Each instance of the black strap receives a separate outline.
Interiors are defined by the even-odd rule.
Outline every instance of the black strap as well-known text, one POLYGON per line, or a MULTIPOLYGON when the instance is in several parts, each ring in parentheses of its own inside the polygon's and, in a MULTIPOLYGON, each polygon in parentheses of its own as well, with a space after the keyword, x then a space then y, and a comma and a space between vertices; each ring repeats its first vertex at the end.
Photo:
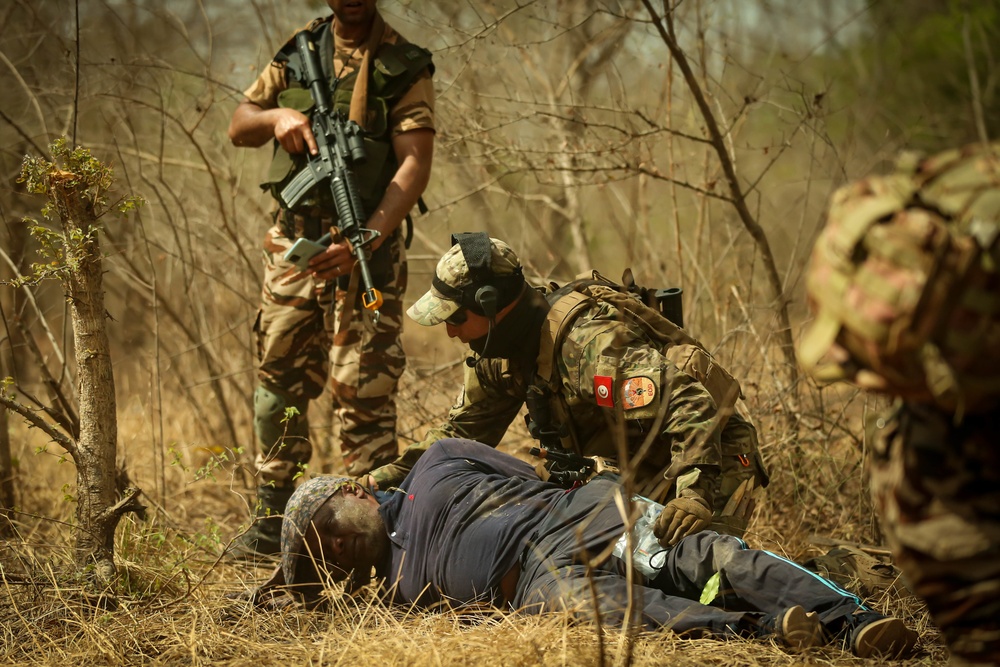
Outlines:
POLYGON ((464 305, 464 290, 450 286, 439 279, 435 272, 435 274, 432 278, 432 285, 444 298, 464 305))
POLYGON ((473 283, 481 283, 486 282, 494 276, 491 268, 492 252, 492 244, 487 232, 466 232, 451 234, 452 245, 459 244, 469 271, 470 277, 473 283))

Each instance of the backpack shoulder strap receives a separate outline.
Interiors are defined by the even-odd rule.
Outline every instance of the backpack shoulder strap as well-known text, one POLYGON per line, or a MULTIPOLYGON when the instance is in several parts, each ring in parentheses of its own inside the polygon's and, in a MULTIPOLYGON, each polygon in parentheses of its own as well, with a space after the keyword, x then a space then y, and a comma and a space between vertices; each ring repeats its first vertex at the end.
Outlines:
POLYGON ((582 311, 586 307, 594 302, 591 298, 576 290, 572 290, 556 300, 552 305, 541 330, 539 350, 536 367, 538 376, 546 385, 550 384, 556 356, 564 336, 570 325, 582 311))

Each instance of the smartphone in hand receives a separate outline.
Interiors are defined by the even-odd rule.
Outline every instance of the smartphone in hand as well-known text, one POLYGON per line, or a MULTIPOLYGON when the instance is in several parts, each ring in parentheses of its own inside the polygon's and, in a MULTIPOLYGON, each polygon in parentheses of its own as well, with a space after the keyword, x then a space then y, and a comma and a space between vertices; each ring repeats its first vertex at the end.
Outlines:
POLYGON ((331 240, 330 234, 326 234, 316 241, 314 241, 304 238, 297 239, 290 249, 285 253, 283 257, 285 261, 295 264, 300 270, 304 270, 308 269, 310 259, 328 248, 331 240))

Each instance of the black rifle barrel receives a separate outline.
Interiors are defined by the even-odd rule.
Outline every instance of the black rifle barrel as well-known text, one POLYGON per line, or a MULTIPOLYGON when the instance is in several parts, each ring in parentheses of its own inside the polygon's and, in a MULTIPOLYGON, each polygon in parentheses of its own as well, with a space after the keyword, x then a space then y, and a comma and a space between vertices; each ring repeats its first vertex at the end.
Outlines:
POLYGON ((308 86, 315 105, 312 121, 312 128, 319 151, 318 157, 308 156, 310 162, 319 161, 322 166, 317 171, 326 174, 337 213, 339 231, 350 243, 360 271, 362 287, 362 303, 365 309, 372 310, 377 323, 383 299, 381 293, 375 288, 368 263, 366 245, 379 236, 377 232, 361 228, 360 221, 366 220, 351 163, 364 161, 358 150, 360 142, 356 143, 353 151, 348 139, 360 136, 361 131, 355 122, 343 119, 343 114, 333 111, 329 94, 314 40, 307 29, 296 34, 295 41, 308 86))
POLYGON ((304 29, 295 35, 296 45, 304 71, 305 77, 318 114, 325 116, 329 114, 331 105, 329 96, 315 44, 309 31, 304 29))

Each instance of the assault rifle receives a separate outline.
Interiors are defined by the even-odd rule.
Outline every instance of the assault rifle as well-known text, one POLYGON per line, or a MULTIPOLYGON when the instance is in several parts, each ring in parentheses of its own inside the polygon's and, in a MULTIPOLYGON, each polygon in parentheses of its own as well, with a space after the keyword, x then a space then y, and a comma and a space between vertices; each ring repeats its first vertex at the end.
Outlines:
MULTIPOLYGON (((318 149, 316 157, 308 153, 306 167, 281 190, 280 197, 285 207, 291 210, 314 187, 328 180, 337 213, 337 226, 341 234, 350 244, 360 270, 362 288, 362 305, 372 311, 377 323, 383 299, 381 293, 374 286, 368 261, 367 245, 380 235, 378 231, 360 227, 367 218, 364 212, 352 167, 365 163, 366 157, 361 128, 356 122, 346 119, 343 113, 333 109, 315 44, 309 31, 304 29, 295 35, 295 43, 314 104, 311 125, 318 149)), ((328 236, 320 240, 325 245, 329 244, 328 236)))
POLYGON ((571 487, 584 483, 597 474, 607 471, 615 473, 619 472, 614 462, 600 457, 585 457, 562 446, 561 439, 569 434, 565 424, 559 426, 552 417, 550 404, 544 392, 538 387, 533 385, 528 388, 526 399, 528 413, 524 416, 526 426, 531 437, 539 441, 540 447, 532 447, 529 451, 530 455, 543 459, 549 462, 546 468, 548 479, 566 487, 571 487))
POLYGON ((585 483, 594 476, 604 472, 618 474, 619 470, 613 461, 599 457, 586 457, 571 451, 561 448, 532 447, 529 451, 530 455, 549 461, 550 465, 547 469, 550 480, 567 487, 585 483))

